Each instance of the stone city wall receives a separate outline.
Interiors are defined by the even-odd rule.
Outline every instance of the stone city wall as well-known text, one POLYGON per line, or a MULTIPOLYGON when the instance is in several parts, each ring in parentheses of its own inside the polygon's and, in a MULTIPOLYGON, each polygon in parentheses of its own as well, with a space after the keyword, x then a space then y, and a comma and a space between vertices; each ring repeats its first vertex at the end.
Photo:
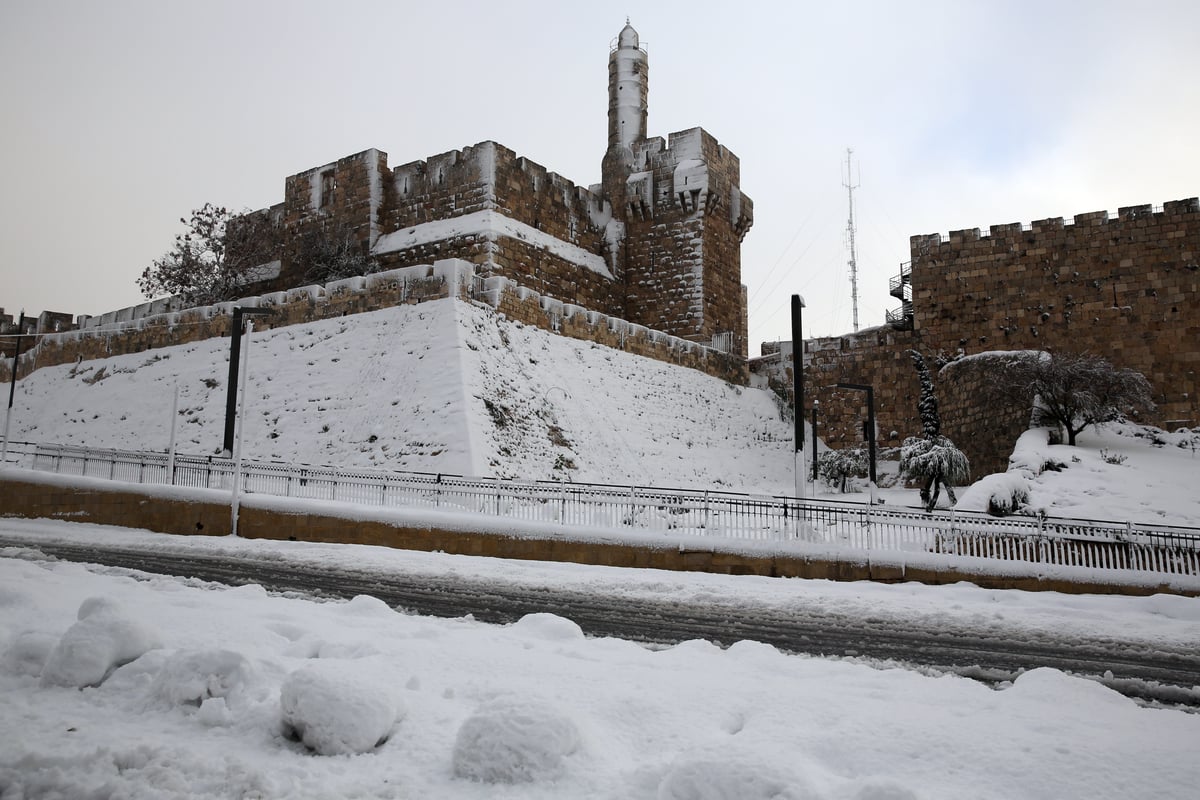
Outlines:
MULTIPOLYGON (((270 308, 274 313, 270 316, 256 318, 255 324, 258 329, 279 327, 376 310, 402 304, 449 296, 456 285, 468 282, 472 273, 471 264, 448 259, 431 266, 418 266, 347 279, 322 286, 309 286, 210 306, 136 316, 128 309, 127 319, 107 325, 43 336, 35 345, 22 354, 18 367, 18 378, 23 378, 37 368, 173 346, 230 335, 234 307, 270 308)), ((0 379, 10 380, 11 364, 0 365, 0 379)))
MULTIPOLYGON (((206 307, 136 316, 129 309, 128 319, 110 325, 44 336, 22 354, 17 374, 20 379, 38 368, 172 346, 229 335, 235 306, 270 308, 274 315, 255 319, 257 328, 273 328, 366 312, 450 296, 468 296, 495 307, 508 318, 574 338, 582 339, 669 363, 689 367, 743 386, 749 379, 744 360, 593 310, 589 310, 540 294, 502 277, 476 276, 473 264, 449 258, 430 266, 409 267, 341 280, 324 286, 309 286, 206 307)), ((0 365, 0 381, 10 381, 10 361, 0 365)), ((148 303, 142 310, 154 310, 148 303)))
POLYGON ((723 353, 699 344, 595 311, 564 303, 553 298, 539 295, 506 279, 498 277, 484 280, 477 297, 491 305, 509 319, 574 338, 592 342, 657 360, 691 368, 738 385, 747 385, 749 377, 746 362, 735 353, 723 353))
POLYGON ((1142 372, 1152 384, 1158 410, 1151 421, 1168 428, 1200 425, 1200 202, 1193 198, 1166 203, 1159 212, 1146 205, 1120 208, 1115 219, 1103 211, 1077 215, 1071 225, 1058 218, 1035 221, 1027 231, 1021 224, 994 225, 985 236, 977 229, 953 231, 944 239, 938 234, 911 237, 914 327, 926 350, 971 353, 998 350, 1062 350, 1100 354, 1117 366, 1142 372))
MULTIPOLYGON (((1005 469, 1013 444, 1029 420, 1030 407, 1006 407, 989 388, 988 357, 956 364, 954 359, 996 351, 1059 350, 1098 353, 1119 367, 1141 371, 1153 384, 1158 410, 1144 420, 1168 429, 1200 426, 1200 387, 1195 376, 1200 362, 1200 206, 1195 199, 1167 202, 1161 212, 1144 205, 1120 209, 1115 220, 1105 212, 1082 213, 1068 226, 1059 218, 1032 223, 993 226, 985 237, 976 229, 912 238, 913 331, 878 327, 854 334, 805 341, 806 419, 810 419, 812 396, 820 401, 818 436, 834 449, 861 445, 866 393, 828 388, 838 382, 870 384, 875 390, 878 439, 880 446, 899 445, 907 435, 920 435, 919 383, 908 352, 917 348, 927 359, 938 394, 943 430, 971 459, 973 478, 1005 469)), ((751 361, 751 372, 791 400, 791 343, 766 343, 763 356, 751 361)))

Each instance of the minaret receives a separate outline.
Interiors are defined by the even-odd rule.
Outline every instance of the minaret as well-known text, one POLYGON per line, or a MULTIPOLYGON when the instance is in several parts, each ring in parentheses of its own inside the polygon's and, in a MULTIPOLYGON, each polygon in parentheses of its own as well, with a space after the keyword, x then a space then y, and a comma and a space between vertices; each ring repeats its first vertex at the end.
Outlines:
POLYGON ((615 213, 620 215, 625 205, 625 181, 634 168, 634 144, 645 140, 647 129, 648 63, 646 51, 640 47, 638 34, 628 22, 620 32, 610 53, 609 71, 608 147, 602 163, 602 180, 604 189, 615 213))
POLYGON ((609 58, 609 82, 608 143, 610 152, 616 146, 631 147, 633 143, 645 139, 647 131, 648 63, 646 51, 639 46, 639 36, 628 22, 618 36, 609 58))

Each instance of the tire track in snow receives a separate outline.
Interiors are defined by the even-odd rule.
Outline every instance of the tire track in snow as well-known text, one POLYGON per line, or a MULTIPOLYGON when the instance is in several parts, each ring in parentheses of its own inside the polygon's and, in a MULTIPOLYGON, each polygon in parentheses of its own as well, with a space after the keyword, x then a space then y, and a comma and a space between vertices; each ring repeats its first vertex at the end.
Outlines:
POLYGON ((529 613, 547 612, 571 618, 590 636, 611 636, 649 644, 668 645, 691 639, 706 639, 725 646, 747 638, 793 653, 859 659, 885 666, 913 666, 997 682, 1009 680, 1029 668, 1050 667, 1095 679, 1124 694, 1146 700, 1200 706, 1200 654, 1191 646, 1079 636, 1056 638, 1041 633, 974 627, 956 621, 865 617, 828 611, 822 607, 782 608, 739 600, 734 604, 604 595, 529 583, 448 576, 408 575, 395 571, 352 570, 271 559, 235 558, 187 551, 145 550, 0 537, 0 545, 35 550, 57 558, 233 585, 256 583, 272 591, 341 598, 368 593, 401 610, 432 616, 457 617, 469 614, 484 622, 511 623, 529 613))

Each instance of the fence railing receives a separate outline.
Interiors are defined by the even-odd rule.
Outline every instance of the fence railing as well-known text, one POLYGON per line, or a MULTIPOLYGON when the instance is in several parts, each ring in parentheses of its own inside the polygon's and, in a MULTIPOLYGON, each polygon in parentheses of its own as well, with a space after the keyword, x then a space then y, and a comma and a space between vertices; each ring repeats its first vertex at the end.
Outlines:
MULTIPOLYGON (((984 514, 949 511, 930 514, 914 509, 725 492, 500 479, 265 462, 242 463, 242 492, 334 501, 376 506, 428 508, 566 525, 634 529, 692 537, 715 537, 747 540, 807 542, 849 551, 904 551, 1108 570, 1132 570, 1168 575, 1200 575, 1200 528, 1046 517, 994 517, 984 514)), ((17 452, 22 466, 38 470, 144 484, 162 484, 233 491, 234 462, 217 456, 176 455, 173 465, 165 454, 52 445, 10 446, 10 460, 17 452)))

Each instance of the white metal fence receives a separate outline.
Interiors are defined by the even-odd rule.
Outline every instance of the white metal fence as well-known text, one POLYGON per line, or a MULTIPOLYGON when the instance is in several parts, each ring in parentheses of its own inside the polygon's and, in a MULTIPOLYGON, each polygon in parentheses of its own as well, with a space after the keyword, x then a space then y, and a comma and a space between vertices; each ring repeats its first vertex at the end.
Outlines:
MULTIPOLYGON (((737 493, 569 483, 521 481, 246 461, 242 466, 243 492, 391 507, 418 507, 568 525, 649 530, 686 536, 778 541, 804 541, 852 551, 908 551, 1107 570, 1132 570, 1168 575, 1200 575, 1200 529, 1058 518, 999 517, 959 512, 926 513, 917 510, 737 493)), ((177 455, 173 470, 165 454, 51 445, 25 445, 12 448, 21 465, 32 469, 136 483, 233 490, 234 465, 231 458, 177 455)))

